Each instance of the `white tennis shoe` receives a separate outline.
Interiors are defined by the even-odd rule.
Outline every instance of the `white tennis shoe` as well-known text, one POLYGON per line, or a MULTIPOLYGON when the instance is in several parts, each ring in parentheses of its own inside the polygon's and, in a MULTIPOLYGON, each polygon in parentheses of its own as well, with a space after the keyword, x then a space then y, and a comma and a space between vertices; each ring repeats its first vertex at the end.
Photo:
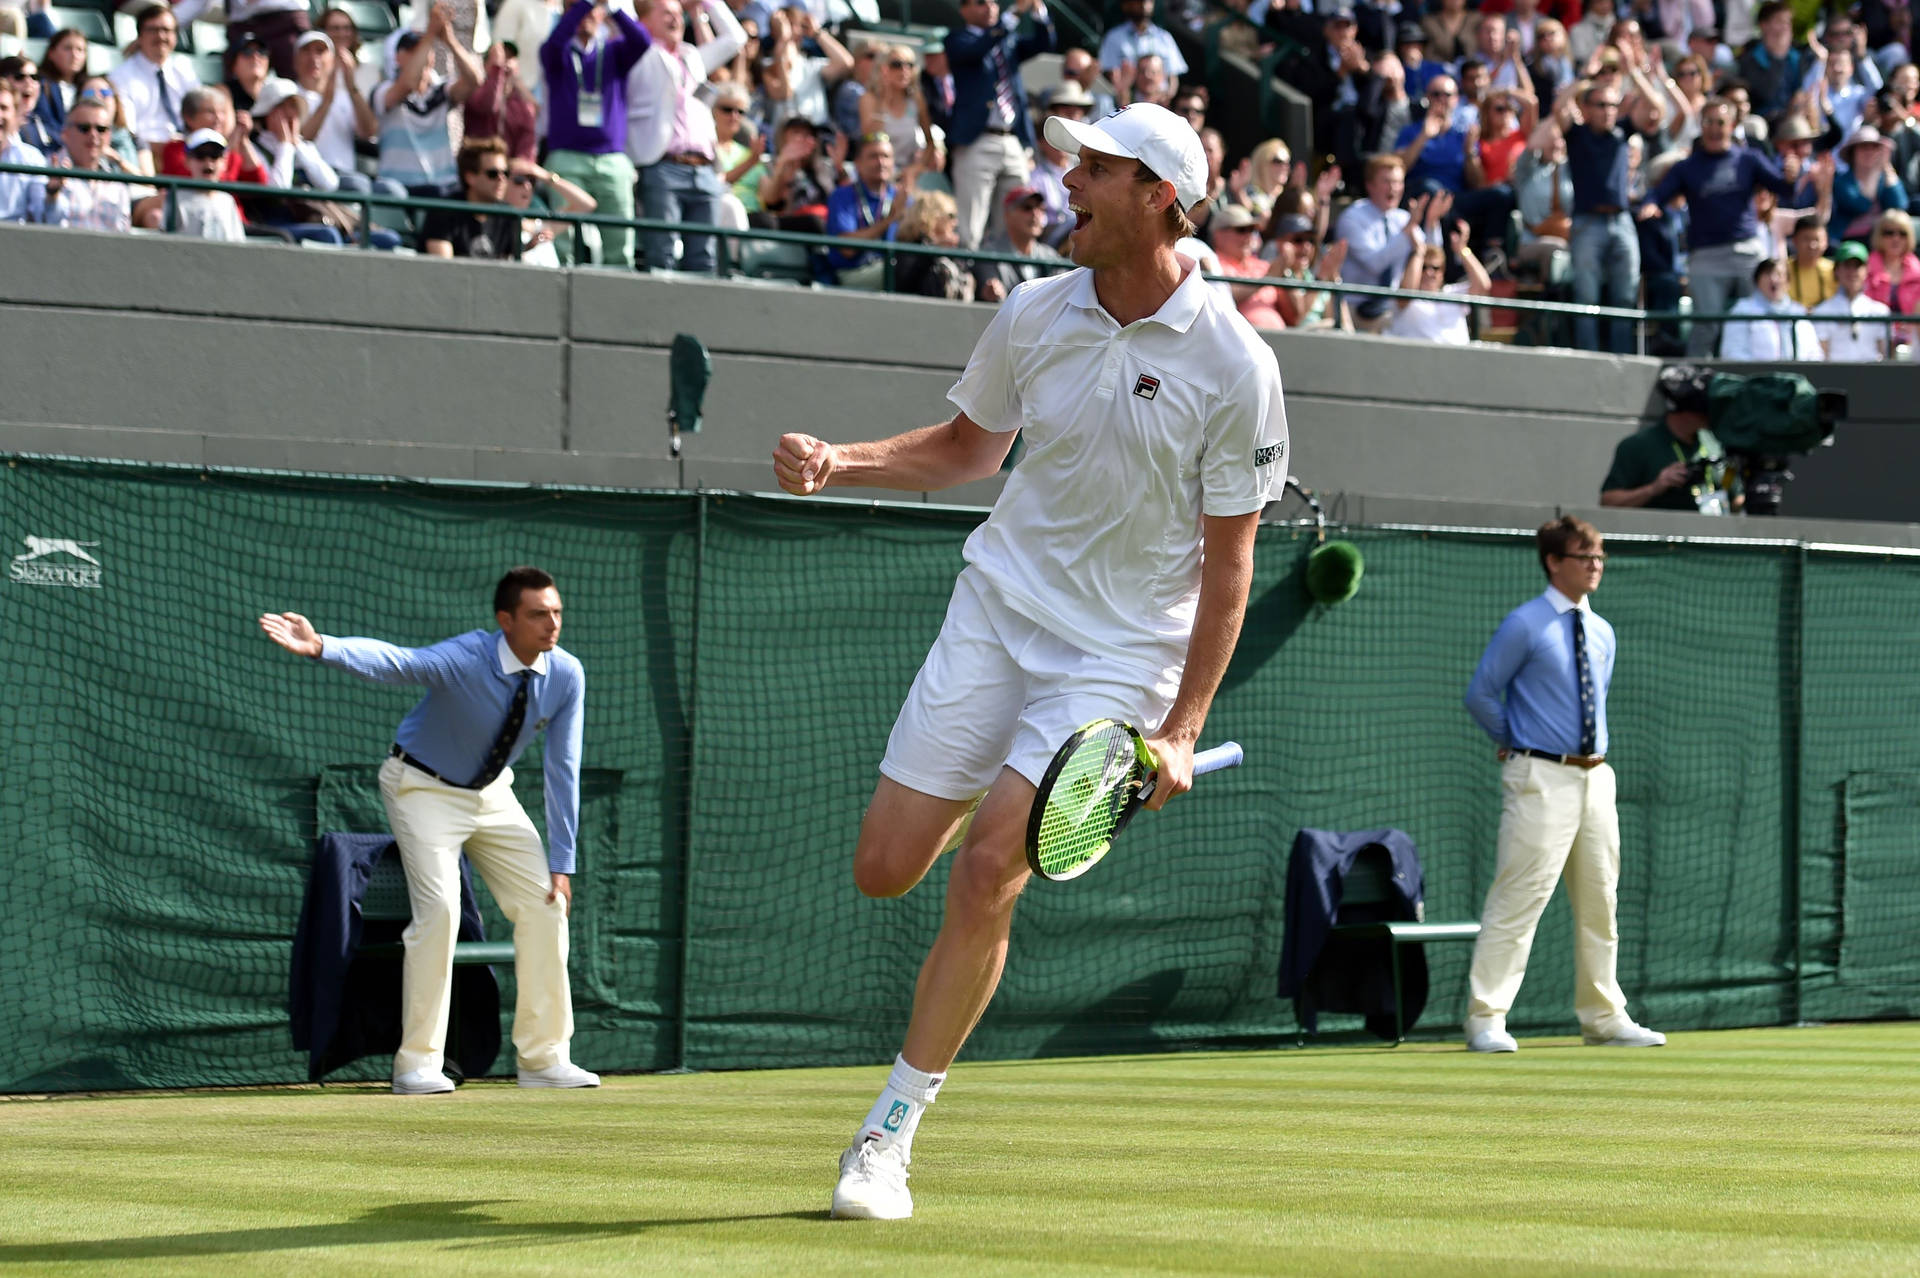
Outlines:
POLYGON ((845 1151, 840 1160, 840 1178, 833 1195, 831 1216, 837 1219, 895 1220, 912 1216, 912 1199, 907 1187, 909 1158, 898 1146, 862 1139, 845 1151))
POLYGON ((1474 1033, 1468 1040, 1468 1049, 1473 1052, 1482 1053, 1511 1053, 1517 1051, 1517 1043, 1513 1037, 1502 1029, 1489 1028, 1474 1033))
POLYGON ((598 1075, 566 1062, 548 1068, 537 1070, 519 1069, 517 1079, 518 1085, 523 1088, 586 1088, 600 1086, 600 1079, 598 1075))
POLYGON ((1628 1022, 1610 1034, 1591 1034, 1583 1036, 1584 1044, 1590 1046, 1624 1047, 1633 1048, 1665 1046, 1667 1040, 1663 1033, 1651 1030, 1632 1022, 1628 1022))
POLYGON ((423 1095, 451 1093, 455 1091, 455 1084, 439 1069, 423 1068, 395 1076, 392 1081, 392 1092, 399 1095, 423 1095))

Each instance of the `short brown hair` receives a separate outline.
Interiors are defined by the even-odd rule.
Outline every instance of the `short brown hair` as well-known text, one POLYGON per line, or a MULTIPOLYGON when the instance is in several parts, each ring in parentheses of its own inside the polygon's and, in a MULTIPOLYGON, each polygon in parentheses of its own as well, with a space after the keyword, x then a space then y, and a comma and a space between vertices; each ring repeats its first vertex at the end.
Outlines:
MULTIPOLYGON (((1177 195, 1176 200, 1166 209, 1166 226, 1176 240, 1194 236, 1197 230, 1186 211, 1179 207, 1177 195)), ((1143 162, 1136 159, 1136 180, 1145 183, 1158 183, 1164 180, 1143 162)))
POLYGON ((1551 572, 1547 562, 1549 557, 1564 557, 1582 546, 1600 546, 1603 540, 1602 535, 1596 527, 1586 521, 1571 515, 1564 515, 1540 526, 1536 534, 1537 549, 1542 568, 1550 576, 1551 572))
POLYGON ((498 582, 494 594, 494 609, 496 613, 503 612, 517 614, 524 592, 528 590, 540 591, 555 586, 554 579, 542 569, 529 565, 521 565, 508 570, 498 582))
POLYGON ((1389 167, 1400 168, 1404 173, 1405 163, 1398 154, 1391 152, 1384 152, 1367 157, 1362 183, 1370 183, 1380 172, 1389 167))
POLYGON ((467 138, 460 149, 458 160, 458 172, 463 175, 478 173, 485 156, 496 155, 506 159, 509 155, 509 150, 504 140, 498 137, 467 138))

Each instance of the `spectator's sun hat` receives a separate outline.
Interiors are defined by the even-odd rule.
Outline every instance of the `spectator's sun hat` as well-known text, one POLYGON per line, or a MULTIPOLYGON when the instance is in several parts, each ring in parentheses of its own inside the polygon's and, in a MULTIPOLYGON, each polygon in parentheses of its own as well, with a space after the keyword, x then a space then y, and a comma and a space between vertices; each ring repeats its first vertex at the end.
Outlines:
POLYGON ((1094 105, 1093 97, 1076 81, 1067 79, 1047 92, 1045 99, 1045 106, 1050 109, 1058 107, 1077 107, 1090 110, 1094 105))
POLYGON ((1316 230, 1314 220, 1301 213, 1286 213, 1276 218, 1270 228, 1270 235, 1276 239, 1305 234, 1312 234, 1316 230))
POLYGON ((185 149, 190 154, 194 154, 207 147, 217 147, 223 154, 228 148, 226 138, 217 130, 210 128, 202 128, 191 133, 186 140, 185 149))
POLYGON ((1044 203, 1045 195, 1031 186, 1021 185, 1010 190, 1003 199, 1003 206, 1012 206, 1036 200, 1044 203))
POLYGON ((1318 14, 1324 22, 1342 22, 1351 24, 1356 22, 1355 11, 1351 0, 1330 0, 1323 6, 1317 6, 1318 14))
POLYGON ((1891 151, 1892 145, 1876 127, 1870 124, 1861 124, 1851 133, 1837 150, 1837 156, 1851 167, 1855 167, 1852 154, 1857 147, 1864 145, 1886 147, 1891 151))
POLYGON ((331 38, 321 31, 317 30, 310 30, 301 34, 295 44, 296 51, 311 44, 323 44, 331 51, 334 47, 331 38))
POLYGON ((251 52, 269 53, 268 45, 256 34, 249 32, 242 36, 232 44, 229 53, 229 59, 251 52))
POLYGON ((1852 262, 1864 264, 1869 260, 1870 254, 1868 248, 1860 242, 1848 240, 1844 242, 1833 251, 1836 264, 1852 262))
POLYGON ((1207 197, 1208 164, 1198 134, 1185 119, 1154 103, 1135 103, 1095 123, 1076 122, 1060 116, 1049 117, 1044 128, 1047 139, 1055 148, 1075 156, 1085 147, 1104 154, 1136 159, 1156 176, 1173 184, 1178 205, 1184 212, 1207 197))
POLYGON ((1417 45, 1424 46, 1428 43, 1426 34, 1422 26, 1415 22, 1403 22, 1398 25, 1396 33, 1396 46, 1417 45))
POLYGON ((1212 226, 1215 230, 1249 229, 1257 225, 1257 220, 1251 211, 1240 205, 1229 205, 1213 215, 1212 226))
POLYGON ((292 81, 278 77, 268 77, 255 99, 252 114, 256 120, 262 120, 278 107, 289 100, 299 101, 304 109, 305 100, 299 87, 292 81))
POLYGON ((1818 136, 1804 116, 1796 112, 1783 121, 1773 136, 1774 143, 1809 140, 1818 136))

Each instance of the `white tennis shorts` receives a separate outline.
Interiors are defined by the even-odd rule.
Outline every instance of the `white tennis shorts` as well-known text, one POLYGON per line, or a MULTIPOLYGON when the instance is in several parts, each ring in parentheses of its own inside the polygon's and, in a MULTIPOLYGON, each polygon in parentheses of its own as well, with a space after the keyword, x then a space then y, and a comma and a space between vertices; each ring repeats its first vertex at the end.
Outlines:
POLYGON ((1179 670, 1148 673, 1085 652, 1015 611, 970 566, 960 575, 940 634, 925 660, 894 725, 880 769, 882 774, 916 791, 948 799, 972 799, 985 792, 1007 766, 1037 785, 1056 751, 1074 731, 1093 719, 1111 718, 1132 724, 1148 736, 1162 724, 1178 692, 1179 670))

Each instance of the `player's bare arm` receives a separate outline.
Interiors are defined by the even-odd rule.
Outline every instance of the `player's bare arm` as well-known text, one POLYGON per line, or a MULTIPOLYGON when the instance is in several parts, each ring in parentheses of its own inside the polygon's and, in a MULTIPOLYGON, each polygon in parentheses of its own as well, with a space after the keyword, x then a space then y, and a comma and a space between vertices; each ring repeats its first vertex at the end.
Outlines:
POLYGON ((918 429, 883 440, 851 444, 832 444, 805 433, 788 433, 781 438, 773 454, 777 482, 784 491, 796 495, 812 495, 825 489, 829 484, 933 492, 997 474, 1012 445, 1013 433, 988 432, 960 412, 947 422, 918 429))
POLYGON ((323 652, 322 640, 307 618, 295 612, 264 613, 259 619, 260 628, 274 643, 299 656, 317 659, 323 652))
POLYGON ((1158 780, 1145 807, 1157 811, 1171 797, 1191 789, 1194 746, 1229 663, 1241 630, 1252 579, 1253 553, 1259 518, 1258 511, 1236 516, 1202 516, 1203 563, 1195 619, 1179 693, 1161 729, 1147 742, 1158 764, 1158 780))

